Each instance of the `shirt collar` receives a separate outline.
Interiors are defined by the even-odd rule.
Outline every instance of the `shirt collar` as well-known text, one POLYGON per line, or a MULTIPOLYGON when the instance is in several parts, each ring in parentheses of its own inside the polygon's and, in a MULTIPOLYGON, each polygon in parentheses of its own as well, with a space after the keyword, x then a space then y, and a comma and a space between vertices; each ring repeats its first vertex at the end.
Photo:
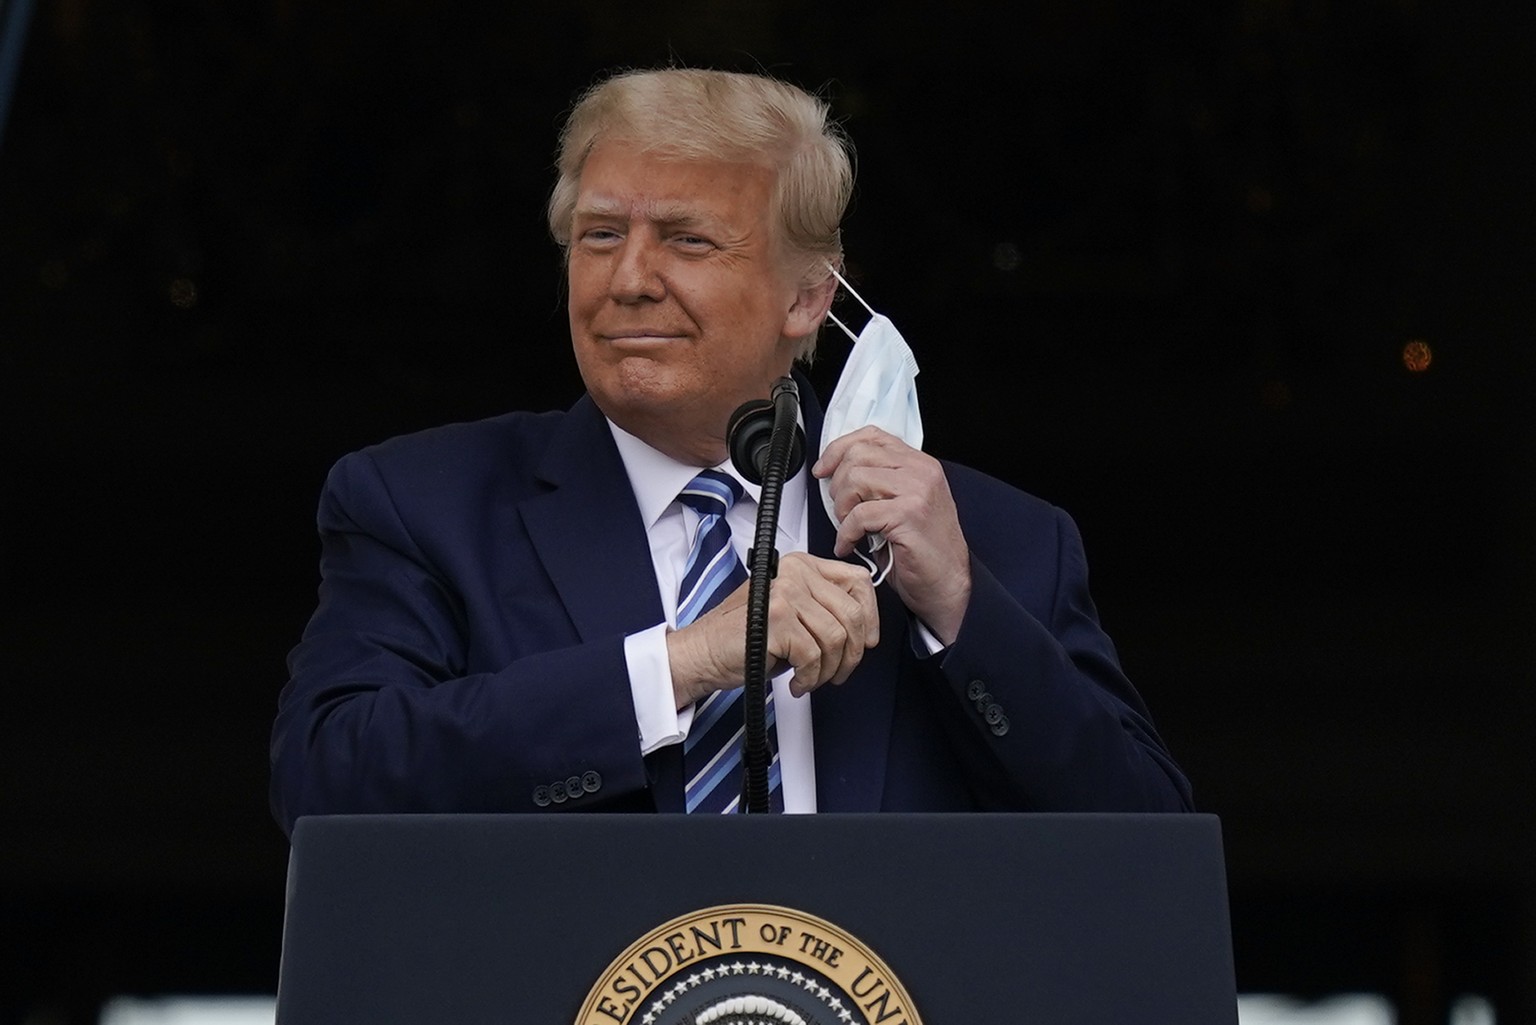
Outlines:
MULTIPOLYGON (((680 462, 661 452, 608 420, 608 424, 628 476, 645 527, 648 532, 677 498, 682 489, 699 473, 701 468, 680 462)), ((803 510, 807 492, 806 472, 803 468, 786 481, 781 498, 781 510, 803 510)), ((741 483, 747 498, 756 504, 760 498, 761 486, 745 481, 728 459, 714 468, 731 476, 741 483)), ((795 525, 801 518, 780 516, 779 531, 798 542, 799 529, 795 525)))

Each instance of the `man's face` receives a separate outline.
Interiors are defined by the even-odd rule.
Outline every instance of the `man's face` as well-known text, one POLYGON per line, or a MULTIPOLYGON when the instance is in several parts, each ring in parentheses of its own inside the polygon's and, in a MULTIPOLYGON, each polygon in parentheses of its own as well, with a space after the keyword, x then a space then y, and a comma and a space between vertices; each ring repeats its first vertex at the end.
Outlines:
POLYGON ((662 158, 610 140, 593 148, 581 173, 569 247, 569 318, 574 351, 584 383, 601 410, 620 427, 678 460, 708 466, 724 460, 727 419, 742 402, 768 396, 773 381, 789 372, 797 342, 818 324, 830 289, 802 290, 780 264, 770 209, 775 172, 758 164, 662 158))

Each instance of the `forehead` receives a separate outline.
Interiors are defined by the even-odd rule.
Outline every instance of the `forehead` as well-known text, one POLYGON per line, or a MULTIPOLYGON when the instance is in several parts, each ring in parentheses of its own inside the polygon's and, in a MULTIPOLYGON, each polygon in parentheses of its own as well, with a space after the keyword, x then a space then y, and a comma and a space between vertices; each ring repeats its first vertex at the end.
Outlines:
POLYGON ((606 141, 593 148, 583 166, 578 183, 576 215, 629 215, 663 222, 715 217, 766 219, 770 212, 776 171, 766 163, 667 154, 616 141, 606 141))

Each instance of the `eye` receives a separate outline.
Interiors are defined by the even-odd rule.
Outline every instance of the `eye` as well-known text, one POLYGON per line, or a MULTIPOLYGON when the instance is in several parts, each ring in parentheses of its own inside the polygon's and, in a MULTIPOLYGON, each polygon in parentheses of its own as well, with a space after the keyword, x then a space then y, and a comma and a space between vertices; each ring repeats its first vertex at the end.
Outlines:
POLYGON ((581 241, 596 244, 601 244, 616 241, 621 237, 618 231, 610 227, 604 226, 598 226, 585 229, 580 236, 581 241))
POLYGON ((672 242, 686 251, 699 252, 704 252, 714 248, 714 243, 710 239, 700 235, 688 233, 680 233, 672 237, 672 242))

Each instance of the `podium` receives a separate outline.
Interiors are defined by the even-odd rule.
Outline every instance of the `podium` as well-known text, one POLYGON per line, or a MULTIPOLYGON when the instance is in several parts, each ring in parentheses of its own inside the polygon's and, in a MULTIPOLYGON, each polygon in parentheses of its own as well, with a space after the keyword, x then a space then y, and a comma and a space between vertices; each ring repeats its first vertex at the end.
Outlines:
POLYGON ((802 983, 818 1009, 802 1017, 826 1025, 1106 1024, 1236 1025, 1236 1008, 1220 823, 1210 815, 897 815, 703 816, 570 814, 537 816, 343 816, 303 818, 293 833, 277 1012, 277 1025, 548 1025, 690 1021, 681 1008, 701 976, 749 971, 789 990, 802 983), (780 929, 777 949, 811 967, 772 967, 748 948, 774 945, 775 929, 740 908, 823 925, 780 929), (815 1001, 817 967, 859 974, 841 995, 815 1001))

